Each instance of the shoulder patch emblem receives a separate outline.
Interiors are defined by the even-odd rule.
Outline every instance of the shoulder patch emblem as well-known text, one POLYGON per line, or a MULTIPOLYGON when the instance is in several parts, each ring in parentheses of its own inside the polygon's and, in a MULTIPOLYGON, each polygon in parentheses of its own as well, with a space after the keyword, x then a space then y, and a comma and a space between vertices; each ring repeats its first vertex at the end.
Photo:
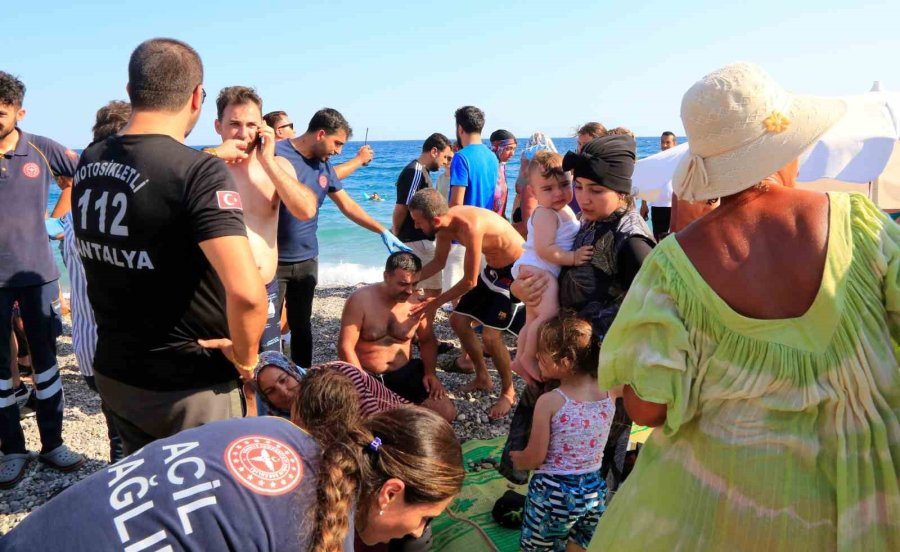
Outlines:
POLYGON ((255 493, 267 496, 278 496, 288 493, 297 487, 304 475, 302 460, 299 454, 289 445, 273 438, 259 435, 251 435, 236 439, 227 446, 224 455, 225 465, 233 477, 242 485, 255 493))
POLYGON ((229 209, 242 210, 242 205, 241 198, 238 192, 234 191, 218 191, 216 192, 218 207, 221 209, 229 209))

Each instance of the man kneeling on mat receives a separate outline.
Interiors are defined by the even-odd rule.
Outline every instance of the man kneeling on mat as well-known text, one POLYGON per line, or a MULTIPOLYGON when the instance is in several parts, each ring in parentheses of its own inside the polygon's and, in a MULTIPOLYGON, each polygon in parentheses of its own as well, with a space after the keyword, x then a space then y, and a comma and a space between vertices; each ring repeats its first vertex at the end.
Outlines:
POLYGON ((501 379, 501 394, 489 413, 493 419, 507 415, 515 402, 515 393, 512 383, 509 352, 502 339, 502 330, 516 334, 524 322, 525 306, 510 294, 509 287, 513 280, 511 272, 512 265, 523 253, 523 239, 510 223, 493 211, 478 207, 461 205, 450 208, 441 194, 433 189, 423 189, 415 194, 408 207, 416 227, 428 235, 436 235, 435 258, 422 269, 421 278, 426 279, 444 267, 453 241, 465 246, 464 276, 459 282, 436 298, 424 301, 410 310, 414 314, 426 312, 461 297, 460 301, 450 319, 452 327, 475 365, 476 377, 464 390, 469 391, 493 389, 493 383, 489 377, 482 347, 471 325, 473 319, 483 325, 482 336, 485 348, 490 355, 501 379), (487 265, 480 270, 482 253, 487 265))
POLYGON ((416 292, 422 266, 419 257, 407 252, 396 252, 388 256, 382 282, 366 286, 355 291, 347 300, 343 308, 338 348, 338 355, 341 360, 361 368, 376 377, 390 390, 411 402, 433 410, 449 421, 455 419, 457 412, 436 374, 437 352, 438 343, 430 326, 432 318, 412 313, 412 309, 423 300, 416 292), (411 352, 413 336, 418 338, 421 359, 413 359, 411 352))

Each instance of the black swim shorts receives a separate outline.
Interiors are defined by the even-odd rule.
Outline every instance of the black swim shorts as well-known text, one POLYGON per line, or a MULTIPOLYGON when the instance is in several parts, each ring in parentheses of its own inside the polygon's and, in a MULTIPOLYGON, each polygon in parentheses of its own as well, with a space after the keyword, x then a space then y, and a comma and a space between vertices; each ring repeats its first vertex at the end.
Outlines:
POLYGON ((454 312, 473 318, 483 325, 494 329, 508 331, 517 335, 525 321, 525 306, 511 294, 509 289, 514 279, 511 272, 512 265, 502 268, 495 268, 487 266, 480 273, 477 285, 461 298, 454 312))
POLYGON ((423 380, 424 376, 424 364, 421 359, 415 358, 409 361, 406 365, 396 370, 375 375, 386 387, 398 395, 415 404, 420 404, 427 399, 429 395, 424 386, 423 380))

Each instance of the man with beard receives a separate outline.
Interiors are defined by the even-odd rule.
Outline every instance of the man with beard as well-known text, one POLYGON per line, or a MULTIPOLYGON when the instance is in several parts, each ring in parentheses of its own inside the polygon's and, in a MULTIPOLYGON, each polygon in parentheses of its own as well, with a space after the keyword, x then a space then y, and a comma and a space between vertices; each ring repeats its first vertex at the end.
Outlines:
POLYGON ((388 257, 383 276, 383 282, 366 286, 354 292, 346 301, 342 315, 338 351, 340 359, 361 368, 381 380, 385 386, 409 401, 433 410, 449 421, 456 417, 456 410, 436 375, 437 343, 428 317, 409 312, 423 300, 415 293, 422 265, 420 259, 410 252, 395 252, 388 257), (413 337, 418 337, 421 359, 413 359, 411 354, 413 337))
POLYGON ((265 289, 248 242, 240 195, 223 161, 185 146, 184 141, 199 119, 204 98, 202 61, 194 49, 179 40, 161 38, 145 41, 134 50, 129 61, 127 90, 133 108, 128 123, 118 134, 87 147, 76 171, 72 203, 76 248, 83 261, 89 297, 97 321, 98 339, 94 363, 96 384, 128 454, 153 441, 208 422, 242 415, 238 377, 249 380, 258 361, 257 350, 266 315, 265 289), (204 349, 198 340, 230 338, 232 344, 219 350, 204 349))
MULTIPOLYGON (((401 172, 396 183, 397 197, 392 217, 392 232, 417 255, 423 264, 429 263, 434 257, 434 239, 416 228, 409 212, 408 205, 415 193, 421 189, 433 187, 430 172, 438 171, 449 164, 453 154, 448 138, 441 133, 434 133, 424 141, 421 155, 406 166, 401 172)), ((425 297, 436 297, 441 293, 442 283, 442 272, 439 272, 426 280, 419 282, 419 288, 424 290, 425 297)), ((433 311, 431 315, 433 323, 433 311)))
POLYGON ((491 210, 473 206, 459 205, 449 208, 440 193, 433 189, 425 189, 416 193, 410 203, 409 209, 416 226, 428 235, 436 235, 435 258, 422 269, 421 277, 428 278, 446 266, 452 241, 465 248, 464 276, 452 287, 434 299, 423 301, 411 309, 413 314, 427 314, 446 302, 459 299, 459 303, 450 317, 451 326, 475 365, 475 377, 462 391, 493 390, 494 385, 489 375, 484 356, 485 350, 489 353, 501 379, 501 394, 490 410, 490 418, 504 417, 514 405, 516 396, 512 381, 509 352, 502 338, 503 330, 517 335, 525 320, 523 305, 510 294, 509 287, 513 280, 511 269, 516 260, 522 257, 524 240, 510 223, 491 210), (483 326, 482 335, 483 347, 472 327, 473 320, 483 326))
MULTIPOLYGON (((296 138, 277 142, 274 153, 288 160, 295 169, 298 180, 315 194, 319 209, 327 194, 347 218, 360 226, 380 235, 389 252, 409 249, 356 203, 342 187, 340 179, 329 161, 333 155, 340 153, 352 134, 349 123, 336 109, 324 108, 314 114, 305 133, 296 138)), ((280 312, 282 304, 286 304, 288 322, 292 332, 291 359, 305 369, 312 365, 312 332, 311 325, 312 305, 318 274, 318 243, 317 238, 318 214, 308 220, 299 220, 282 203, 278 224, 278 268, 279 294, 275 312, 280 312)))
MULTIPOLYGON (((53 327, 61 323, 59 314, 52 305, 58 294, 59 272, 53 258, 45 225, 46 209, 50 186, 56 176, 71 177, 76 169, 77 155, 51 139, 28 133, 17 127, 25 115, 24 103, 25 85, 10 73, 0 71, 0 451, 0 490, 12 487, 24 476, 27 466, 34 457, 27 451, 16 394, 29 395, 30 391, 20 382, 14 382, 10 359, 14 302, 18 304, 32 358, 37 422, 41 440, 41 461, 58 470, 69 471, 79 468, 85 461, 83 456, 68 449, 62 439, 63 407, 62 381, 56 357, 56 335, 53 327)), ((59 198, 63 204, 69 193, 67 188, 59 198)))

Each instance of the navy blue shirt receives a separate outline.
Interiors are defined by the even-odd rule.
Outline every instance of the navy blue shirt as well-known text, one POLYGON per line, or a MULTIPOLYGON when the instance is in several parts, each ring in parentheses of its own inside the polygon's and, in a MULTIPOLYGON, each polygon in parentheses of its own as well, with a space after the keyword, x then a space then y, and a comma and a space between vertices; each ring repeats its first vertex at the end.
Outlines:
MULTIPOLYGON (((318 244, 316 234, 318 223, 318 208, 315 216, 305 222, 293 217, 282 201, 279 213, 278 236, 278 262, 299 262, 318 257, 318 244)), ((312 190, 317 198, 317 207, 321 207, 326 194, 343 190, 339 177, 330 163, 304 157, 294 148, 288 139, 276 143, 275 154, 288 160, 296 170, 298 181, 312 190)))
POLYGON ((50 184, 55 183, 55 176, 73 177, 78 160, 77 154, 51 139, 18 130, 19 139, 15 149, 0 157, 0 288, 34 286, 57 280, 60 275, 52 254, 45 223, 50 184))
MULTIPOLYGON (((152 443, 117 464, 105 468, 65 490, 30 515, 0 541, 0 551, 124 550, 171 550, 294 551, 307 550, 315 503, 319 449, 313 438, 289 422, 273 417, 254 417, 213 422, 152 443)), ((353 510, 344 549, 353 550, 353 510)))

